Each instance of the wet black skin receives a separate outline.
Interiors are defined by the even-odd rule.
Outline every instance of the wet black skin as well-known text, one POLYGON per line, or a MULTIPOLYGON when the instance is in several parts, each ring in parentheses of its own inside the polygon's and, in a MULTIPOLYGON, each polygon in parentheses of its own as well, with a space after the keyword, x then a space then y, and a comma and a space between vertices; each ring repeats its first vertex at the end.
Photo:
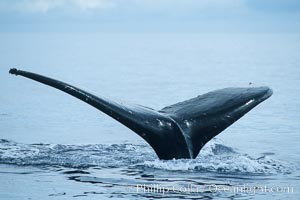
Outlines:
POLYGON ((165 160, 174 159, 185 159, 196 158, 203 146, 210 140, 244 115, 257 105, 267 99, 272 95, 272 90, 267 87, 227 88, 213 91, 199 96, 192 99, 169 106, 157 111, 140 105, 125 105, 100 97, 91 94, 78 88, 63 82, 41 75, 13 68, 8 71, 12 74, 23 76, 53 87, 69 94, 87 103, 108 115, 121 123, 135 132, 151 145, 159 158, 165 160))

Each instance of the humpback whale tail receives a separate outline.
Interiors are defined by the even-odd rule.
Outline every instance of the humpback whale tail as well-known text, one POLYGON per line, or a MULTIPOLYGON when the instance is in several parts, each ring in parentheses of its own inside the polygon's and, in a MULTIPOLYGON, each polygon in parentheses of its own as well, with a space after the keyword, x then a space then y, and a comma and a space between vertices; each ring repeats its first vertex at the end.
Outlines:
POLYGON ((41 75, 12 68, 9 73, 26 77, 58 89, 75 97, 85 102, 103 112, 121 123, 135 132, 145 140, 154 150, 160 159, 165 159, 196 158, 203 146, 210 140, 244 115, 257 105, 268 98, 272 95, 272 90, 267 87, 247 88, 227 88, 214 91, 201 95, 192 99, 169 106, 157 111, 140 105, 124 105, 105 98, 96 96, 69 84, 41 75))

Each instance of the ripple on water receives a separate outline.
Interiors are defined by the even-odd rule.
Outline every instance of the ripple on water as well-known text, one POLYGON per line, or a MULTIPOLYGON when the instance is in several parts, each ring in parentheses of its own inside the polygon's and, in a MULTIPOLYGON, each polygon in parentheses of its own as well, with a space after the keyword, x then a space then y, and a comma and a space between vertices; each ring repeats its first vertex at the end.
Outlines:
MULTIPOLYGON (((158 160, 153 150, 147 145, 141 144, 137 145, 129 144, 112 144, 108 145, 104 144, 80 145, 42 144, 23 144, 1 139, 0 142, 0 164, 7 164, 23 166, 65 167, 76 168, 76 169, 93 167, 104 168, 122 168, 130 166, 136 169, 147 170, 154 169, 154 170, 177 171, 208 172, 240 174, 265 174, 263 175, 282 173, 288 173, 292 170, 285 163, 271 158, 272 152, 264 153, 258 158, 254 158, 249 155, 244 155, 230 147, 223 145, 220 141, 214 140, 207 144, 201 151, 200 155, 195 159, 185 159, 162 161, 164 160, 158 160)), ((83 171, 74 171, 64 172, 69 174, 74 173, 86 173, 83 171)))

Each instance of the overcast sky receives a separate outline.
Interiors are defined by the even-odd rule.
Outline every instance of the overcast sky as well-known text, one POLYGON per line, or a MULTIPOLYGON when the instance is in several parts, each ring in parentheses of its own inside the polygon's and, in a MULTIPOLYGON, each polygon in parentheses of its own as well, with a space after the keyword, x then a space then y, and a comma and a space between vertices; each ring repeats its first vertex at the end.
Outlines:
POLYGON ((4 32, 13 31, 80 31, 137 32, 231 32, 300 32, 300 0, 0 0, 0 31, 4 32))

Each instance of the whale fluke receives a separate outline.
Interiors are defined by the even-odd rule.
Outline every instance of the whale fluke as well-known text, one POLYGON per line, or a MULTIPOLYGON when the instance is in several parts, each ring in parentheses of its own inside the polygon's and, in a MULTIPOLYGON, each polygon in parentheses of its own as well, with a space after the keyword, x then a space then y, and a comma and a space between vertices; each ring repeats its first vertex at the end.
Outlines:
POLYGON ((58 89, 71 95, 85 102, 110 116, 135 132, 145 140, 154 150, 159 158, 167 160, 169 159, 196 158, 203 146, 210 140, 244 115, 257 105, 268 98, 272 95, 272 90, 267 87, 233 88, 228 88, 217 90, 204 94, 192 99, 169 106, 157 111, 150 108, 138 105, 121 104, 105 98, 97 96, 66 83, 44 76, 38 74, 11 68, 9 73, 26 77, 58 89))

